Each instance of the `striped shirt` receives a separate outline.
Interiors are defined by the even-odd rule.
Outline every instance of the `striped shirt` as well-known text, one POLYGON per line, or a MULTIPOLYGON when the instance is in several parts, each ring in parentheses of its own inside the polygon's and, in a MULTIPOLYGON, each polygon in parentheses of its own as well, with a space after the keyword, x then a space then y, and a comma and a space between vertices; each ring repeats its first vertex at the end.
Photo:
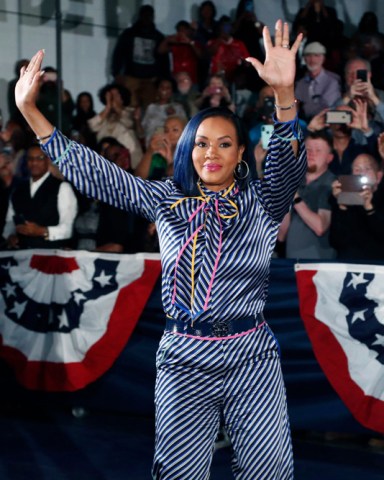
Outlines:
POLYGON ((273 252, 279 226, 285 214, 289 211, 293 197, 306 171, 306 154, 300 131, 299 154, 295 156, 290 142, 282 139, 292 136, 292 125, 288 123, 276 123, 274 133, 271 139, 263 180, 253 180, 245 190, 239 190, 236 185, 229 191, 213 192, 203 188, 201 197, 186 197, 172 178, 164 181, 149 181, 131 175, 86 147, 69 140, 56 130, 51 139, 43 148, 70 182, 82 193, 110 204, 118 208, 139 214, 156 224, 159 237, 162 267, 162 300, 165 313, 175 319, 206 321, 241 318, 257 314, 263 310, 267 295, 270 260, 273 252))

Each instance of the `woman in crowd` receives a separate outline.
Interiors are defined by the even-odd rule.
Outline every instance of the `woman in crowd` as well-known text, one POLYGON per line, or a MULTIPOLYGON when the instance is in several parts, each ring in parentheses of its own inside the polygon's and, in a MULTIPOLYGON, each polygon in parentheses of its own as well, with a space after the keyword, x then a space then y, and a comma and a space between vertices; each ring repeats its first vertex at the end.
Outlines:
POLYGON ((155 133, 151 139, 148 147, 141 161, 135 171, 135 174, 145 179, 158 180, 168 176, 173 176, 174 155, 177 143, 187 122, 185 118, 176 116, 171 116, 165 121, 164 128, 164 132, 155 133))
POLYGON ((126 88, 116 84, 108 84, 100 90, 99 95, 100 100, 106 107, 97 115, 88 120, 88 124, 91 130, 96 133, 97 142, 104 137, 112 137, 117 140, 129 150, 131 159, 131 167, 135 169, 142 157, 142 149, 136 131, 135 117, 133 108, 129 107, 130 99, 130 92, 126 88))
POLYGON ((92 148, 96 148, 96 136, 90 129, 87 121, 97 115, 94 109, 93 97, 90 92, 84 91, 79 93, 76 100, 76 112, 73 118, 72 123, 71 137, 92 148))
POLYGON ((201 95, 196 99, 195 103, 196 107, 200 110, 210 107, 226 107, 235 112, 235 106, 228 88, 226 83, 222 75, 218 74, 214 74, 209 77, 207 86, 203 91, 201 95))
POLYGON ((162 128, 165 120, 170 116, 175 115, 186 118, 186 113, 182 105, 173 100, 173 84, 171 80, 167 79, 160 79, 157 84, 157 98, 156 102, 149 104, 144 113, 141 123, 141 127, 142 127, 146 145, 148 145, 151 138, 157 130, 162 128))

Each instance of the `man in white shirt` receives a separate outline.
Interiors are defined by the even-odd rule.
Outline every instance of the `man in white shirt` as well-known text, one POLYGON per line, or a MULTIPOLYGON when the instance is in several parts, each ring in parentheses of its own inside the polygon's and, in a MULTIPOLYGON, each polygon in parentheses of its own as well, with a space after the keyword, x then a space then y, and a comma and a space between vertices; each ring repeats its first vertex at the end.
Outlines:
POLYGON ((3 233, 3 237, 7 239, 8 248, 64 248, 72 237, 73 224, 77 213, 77 199, 69 183, 61 181, 52 175, 49 170, 51 162, 38 145, 34 145, 27 150, 27 164, 30 174, 30 179, 20 183, 12 193, 9 204, 3 233))

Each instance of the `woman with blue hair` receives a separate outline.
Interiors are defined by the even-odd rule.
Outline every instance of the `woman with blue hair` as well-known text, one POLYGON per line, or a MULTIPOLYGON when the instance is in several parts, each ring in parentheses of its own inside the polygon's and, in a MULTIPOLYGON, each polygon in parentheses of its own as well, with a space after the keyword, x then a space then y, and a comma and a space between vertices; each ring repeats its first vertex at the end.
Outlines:
POLYGON ((290 430, 277 341, 262 316, 266 299, 270 261, 280 222, 288 211, 306 169, 306 155, 298 122, 294 96, 295 56, 301 41, 300 35, 290 49, 288 25, 280 20, 276 23, 273 43, 267 26, 263 32, 266 55, 264 64, 254 58, 247 58, 263 80, 273 87, 276 109, 274 131, 270 141, 263 180, 257 179, 254 159, 247 148, 247 138, 236 115, 226 109, 206 109, 193 117, 183 131, 175 153, 174 177, 161 181, 144 180, 123 171, 88 148, 66 138, 48 122, 35 106, 44 51, 37 52, 26 69, 22 68, 16 91, 17 104, 47 153, 69 181, 83 193, 119 208, 138 213, 157 225, 162 263, 162 299, 167 321, 157 354, 157 375, 155 392, 156 414, 156 442, 152 474, 154 479, 204 480, 208 478, 217 432, 222 421, 233 448, 232 469, 237 479, 293 479, 293 466, 290 430))

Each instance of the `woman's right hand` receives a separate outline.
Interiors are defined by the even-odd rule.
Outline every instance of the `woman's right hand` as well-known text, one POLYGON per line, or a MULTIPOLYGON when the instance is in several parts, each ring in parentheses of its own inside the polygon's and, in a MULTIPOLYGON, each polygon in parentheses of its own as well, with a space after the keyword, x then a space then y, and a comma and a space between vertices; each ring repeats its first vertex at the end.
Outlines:
POLYGON ((44 56, 44 50, 39 50, 31 59, 27 67, 21 67, 20 76, 15 88, 15 100, 17 106, 21 112, 25 111, 29 107, 35 107, 40 87, 40 79, 44 72, 41 70, 41 66, 44 56))

